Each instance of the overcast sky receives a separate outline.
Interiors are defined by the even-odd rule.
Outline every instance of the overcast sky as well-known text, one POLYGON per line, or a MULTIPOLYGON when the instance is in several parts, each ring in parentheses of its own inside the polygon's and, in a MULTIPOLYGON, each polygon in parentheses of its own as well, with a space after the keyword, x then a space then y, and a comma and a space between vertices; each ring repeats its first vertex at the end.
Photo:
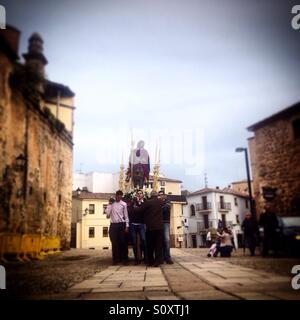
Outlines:
POLYGON ((49 62, 46 71, 49 79, 68 85, 76 94, 74 170, 116 172, 123 156, 126 165, 130 147, 131 132, 135 142, 141 139, 145 140, 145 147, 149 151, 153 166, 156 143, 161 145, 161 172, 169 177, 182 179, 184 188, 191 190, 201 189, 204 183, 204 172, 207 173, 209 187, 227 186, 230 182, 246 178, 244 157, 234 151, 237 146, 247 146, 247 138, 251 136, 246 127, 300 100, 300 32, 291 28, 292 6, 300 1, 274 0, 255 1, 235 0, 87 0, 83 1, 65 0, 40 1, 34 0, 0 0, 6 8, 8 22, 22 31, 21 54, 27 50, 27 40, 32 32, 38 31, 44 39, 45 54, 49 62))

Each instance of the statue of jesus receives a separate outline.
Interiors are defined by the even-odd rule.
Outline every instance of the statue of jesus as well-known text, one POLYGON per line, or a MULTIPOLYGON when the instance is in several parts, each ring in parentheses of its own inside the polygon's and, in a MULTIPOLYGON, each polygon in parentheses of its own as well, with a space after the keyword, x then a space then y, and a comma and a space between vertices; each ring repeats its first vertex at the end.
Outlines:
POLYGON ((127 171, 126 181, 128 182, 132 177, 132 179, 134 188, 138 188, 142 189, 144 185, 148 183, 149 179, 150 165, 150 160, 148 152, 144 147, 145 143, 142 140, 138 142, 137 146, 138 147, 131 151, 131 152, 129 160, 129 167, 127 171))

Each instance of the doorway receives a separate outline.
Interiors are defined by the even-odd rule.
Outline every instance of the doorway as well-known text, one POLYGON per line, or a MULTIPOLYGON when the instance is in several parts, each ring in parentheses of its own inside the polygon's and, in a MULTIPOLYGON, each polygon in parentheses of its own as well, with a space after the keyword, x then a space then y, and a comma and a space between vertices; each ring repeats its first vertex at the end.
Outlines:
POLYGON ((205 229, 208 229, 209 227, 209 218, 208 214, 204 214, 206 215, 203 215, 204 221, 204 225, 205 229))
POLYGON ((226 214, 222 214, 222 221, 223 227, 226 227, 226 214))
POLYGON ((192 246, 193 248, 197 248, 197 240, 196 235, 191 235, 192 242, 192 246))

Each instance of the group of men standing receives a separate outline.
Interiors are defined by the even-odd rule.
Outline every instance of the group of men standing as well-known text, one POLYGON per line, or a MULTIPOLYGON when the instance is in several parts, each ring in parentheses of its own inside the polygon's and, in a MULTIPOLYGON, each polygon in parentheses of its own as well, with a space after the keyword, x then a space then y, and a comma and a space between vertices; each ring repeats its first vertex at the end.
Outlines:
POLYGON ((123 199, 123 192, 118 190, 115 199, 111 199, 106 211, 107 218, 110 218, 111 223, 109 230, 109 234, 112 245, 112 251, 113 265, 121 263, 128 264, 128 236, 130 237, 133 249, 135 260, 135 264, 141 264, 143 259, 148 266, 153 266, 157 267, 165 262, 169 264, 173 264, 170 253, 170 215, 171 205, 163 191, 158 192, 152 191, 150 199, 146 199, 142 190, 138 190, 135 198, 129 199, 125 202, 123 199))

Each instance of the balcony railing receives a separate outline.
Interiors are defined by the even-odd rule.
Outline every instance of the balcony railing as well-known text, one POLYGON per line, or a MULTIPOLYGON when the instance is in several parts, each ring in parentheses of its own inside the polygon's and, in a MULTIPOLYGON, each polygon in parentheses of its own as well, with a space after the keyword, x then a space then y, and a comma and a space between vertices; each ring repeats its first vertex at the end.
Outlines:
POLYGON ((211 203, 209 202, 205 202, 207 203, 200 203, 196 204, 196 211, 210 211, 211 209, 211 203))
POLYGON ((218 210, 221 211, 231 211, 231 203, 227 202, 219 202, 218 205, 218 210))
MULTIPOLYGON (((214 223, 213 225, 214 219, 208 221, 208 224, 203 221, 198 221, 197 224, 197 232, 198 234, 205 231, 206 233, 207 231, 207 230, 214 227, 214 223)), ((225 225, 224 226, 228 228, 232 228, 234 226, 233 221, 225 221, 225 225)))
POLYGON ((202 231, 204 231, 208 229, 213 227, 213 222, 214 221, 210 220, 209 219, 208 224, 204 224, 206 223, 203 221, 201 221, 197 222, 197 231, 198 233, 202 231))

